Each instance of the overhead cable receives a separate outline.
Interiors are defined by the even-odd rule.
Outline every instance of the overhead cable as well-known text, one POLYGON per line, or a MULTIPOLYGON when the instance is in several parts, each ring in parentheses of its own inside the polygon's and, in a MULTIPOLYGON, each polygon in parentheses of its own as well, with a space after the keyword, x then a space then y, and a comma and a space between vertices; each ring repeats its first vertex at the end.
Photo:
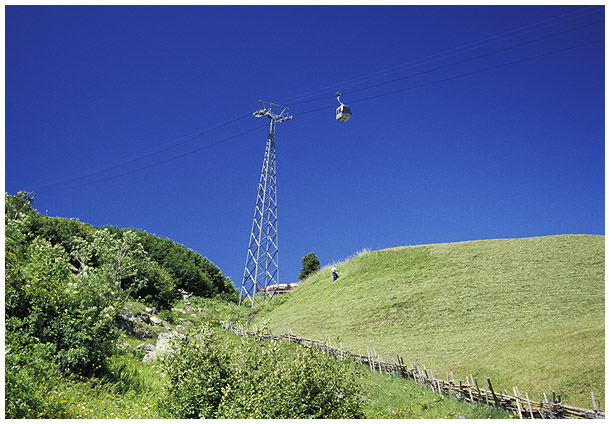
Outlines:
POLYGON ((345 94, 351 94, 366 90, 391 83, 413 77, 454 66, 471 61, 503 52, 537 42, 573 31, 604 22, 604 20, 597 21, 549 35, 528 41, 504 48, 482 54, 478 56, 465 59, 446 65, 441 66, 407 76, 402 77, 369 86, 344 93, 345 94))
POLYGON ((193 154, 198 152, 227 142, 267 126, 266 124, 240 133, 206 145, 179 155, 141 167, 118 174, 85 183, 74 185, 67 187, 58 188, 51 190, 41 190, 44 192, 51 192, 62 191, 68 189, 77 188, 113 179, 128 175, 137 172, 164 164, 193 154))
MULTIPOLYGON (((407 91, 432 85, 453 80, 460 78, 477 74, 524 62, 563 52, 590 45, 596 43, 604 41, 606 38, 602 38, 584 43, 552 51, 537 55, 516 60, 466 73, 461 74, 417 85, 402 89, 392 91, 360 99, 351 100, 350 104, 371 100, 376 98, 407 91)), ((332 106, 326 106, 326 107, 314 109, 304 112, 300 112, 299 115, 304 115, 320 111, 327 110, 332 106)))
MULTIPOLYGON (((597 24, 604 22, 604 20, 599 20, 590 23, 538 38, 496 50, 448 64, 429 69, 416 73, 385 81, 365 87, 347 92, 343 92, 343 95, 351 94, 399 81, 411 78, 447 68, 489 56, 534 43, 574 31, 597 24)), ((333 96, 326 96, 320 98, 300 101, 291 104, 290 106, 317 101, 324 100, 331 98, 333 96)))
POLYGON ((385 69, 363 76, 352 79, 346 81, 291 97, 281 102, 290 105, 302 103, 305 101, 296 101, 297 99, 306 98, 316 93, 340 86, 345 87, 357 84, 381 75, 387 75, 420 66, 426 63, 437 61, 445 57, 449 57, 493 44, 535 31, 553 26, 574 18, 560 19, 567 16, 581 13, 586 10, 588 10, 579 17, 595 12, 595 10, 590 10, 593 6, 587 6, 587 7, 551 18, 532 24, 473 42, 442 52, 437 53, 413 60, 406 63, 385 69), (489 41, 513 33, 517 33, 494 41, 489 41), (541 26, 540 24, 551 21, 558 21, 541 26), (536 27, 527 31, 522 31, 531 27, 536 27), (431 59, 437 56, 439 56, 435 59, 431 59))
POLYGON ((234 123, 251 115, 251 113, 248 113, 208 129, 204 130, 170 143, 163 145, 151 150, 135 156, 115 162, 111 163, 93 171, 61 180, 57 180, 39 185, 36 187, 39 189, 51 186, 64 184, 100 174, 154 155, 186 143, 211 132, 234 123))

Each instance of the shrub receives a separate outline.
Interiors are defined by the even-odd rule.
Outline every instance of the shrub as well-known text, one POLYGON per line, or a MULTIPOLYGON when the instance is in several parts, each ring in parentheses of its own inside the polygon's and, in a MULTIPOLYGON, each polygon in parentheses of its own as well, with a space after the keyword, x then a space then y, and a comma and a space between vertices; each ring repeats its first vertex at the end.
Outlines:
POLYGON ((175 285, 174 280, 170 272, 163 268, 154 261, 150 261, 142 267, 143 269, 142 273, 145 277, 147 281, 134 295, 145 299, 146 303, 159 309, 170 309, 173 301, 178 298, 175 285))
POLYGON ((222 398, 224 388, 231 385, 232 381, 231 359, 229 355, 229 350, 219 342, 213 331, 209 327, 205 327, 195 338, 188 338, 184 341, 174 341, 173 353, 164 360, 164 367, 167 375, 166 394, 160 405, 173 418, 216 418, 216 412, 222 398))
POLYGON ((55 347, 49 344, 32 344, 28 346, 11 345, 7 350, 5 356, 5 418, 9 419, 18 418, 53 418, 66 417, 67 413, 59 400, 47 395, 58 383, 61 376, 58 367, 53 365, 50 357, 55 347))
MULTIPOLYGON (((194 251, 169 239, 159 237, 141 230, 131 230, 137 234, 140 242, 148 254, 151 260, 156 262, 170 273, 177 286, 197 296, 208 297, 213 297, 218 294, 225 295, 224 299, 237 303, 238 299, 237 293, 229 278, 223 275, 219 268, 206 258, 194 251)), ((108 228, 115 232, 125 231, 114 227, 108 228)))
POLYGON ((294 355, 282 355, 278 342, 260 342, 242 339, 240 347, 229 338, 223 339, 209 326, 205 326, 199 333, 183 342, 175 342, 173 355, 165 359, 163 366, 168 377, 162 407, 173 418, 364 418, 360 389, 356 382, 353 365, 325 355, 316 350, 300 350, 294 355))
MULTIPOLYGON (((94 234, 92 244, 76 237, 74 245, 79 247, 72 252, 82 267, 76 276, 71 271, 70 257, 61 245, 53 245, 47 240, 37 237, 18 254, 13 249, 7 259, 6 275, 7 313, 7 332, 18 332, 33 338, 38 343, 47 343, 53 347, 52 357, 64 369, 73 373, 88 374, 94 370, 93 364, 102 364, 113 351, 118 332, 113 322, 130 291, 138 288, 138 283, 121 288, 122 280, 135 274, 135 264, 140 251, 127 232, 119 239, 101 229, 94 234), (94 253, 100 258, 100 266, 96 268, 87 265, 94 253)), ((18 236, 11 231, 7 235, 11 240, 8 245, 15 246, 20 243, 18 236)))
POLYGON ((241 361, 233 361, 243 364, 236 373, 241 383, 226 390, 218 412, 220 418, 272 418, 291 419, 314 418, 364 418, 360 393, 361 389, 356 382, 353 364, 340 361, 336 358, 327 356, 317 349, 298 349, 294 355, 284 355, 279 348, 279 342, 274 341, 253 346, 251 342, 246 342, 246 356, 242 356, 241 361))
POLYGON ((113 343, 118 334, 112 322, 116 315, 121 298, 120 291, 113 282, 108 281, 96 272, 75 276, 70 272, 68 255, 61 246, 53 246, 46 240, 36 238, 29 247, 19 273, 13 273, 7 280, 7 292, 10 296, 10 305, 7 309, 7 331, 19 332, 41 343, 47 343, 53 347, 53 357, 63 368, 75 373, 89 373, 93 368, 91 364, 95 363, 100 364, 113 349, 113 343))

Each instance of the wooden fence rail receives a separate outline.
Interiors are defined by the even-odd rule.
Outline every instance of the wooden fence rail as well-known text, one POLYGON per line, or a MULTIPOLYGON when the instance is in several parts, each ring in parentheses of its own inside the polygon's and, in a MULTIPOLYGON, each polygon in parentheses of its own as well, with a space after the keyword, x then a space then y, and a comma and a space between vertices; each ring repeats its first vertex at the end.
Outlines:
POLYGON ((270 339, 287 341, 295 343, 307 348, 316 348, 328 354, 355 361, 368 365, 371 370, 411 379, 435 392, 453 396, 461 400, 473 403, 483 403, 500 407, 513 412, 521 418, 605 418, 605 414, 592 392, 593 411, 562 404, 561 395, 556 395, 554 391, 549 399, 546 393, 536 401, 532 400, 527 393, 523 396, 517 387, 513 387, 513 393, 509 394, 506 390, 498 392, 494 391, 490 379, 486 378, 479 382, 476 377, 466 376, 465 380, 459 380, 453 373, 446 375, 446 380, 441 379, 424 365, 415 363, 406 365, 400 355, 384 360, 374 349, 356 354, 343 347, 332 347, 330 343, 302 337, 290 333, 272 334, 270 330, 264 333, 259 333, 255 327, 251 330, 246 329, 242 326, 221 322, 222 327, 242 336, 249 336, 261 339, 270 339))

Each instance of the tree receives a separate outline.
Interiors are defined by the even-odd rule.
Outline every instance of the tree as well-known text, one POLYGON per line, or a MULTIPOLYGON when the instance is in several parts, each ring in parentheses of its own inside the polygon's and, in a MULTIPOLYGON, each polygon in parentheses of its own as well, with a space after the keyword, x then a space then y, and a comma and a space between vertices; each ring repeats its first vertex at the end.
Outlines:
POLYGON ((34 200, 34 193, 24 192, 26 191, 19 191, 16 195, 12 196, 5 192, 5 222, 12 219, 17 219, 20 213, 30 214, 30 215, 34 213, 34 209, 32 207, 34 200))
POLYGON ((302 262, 303 266, 299 275, 299 280, 303 280, 308 277, 312 273, 318 271, 320 268, 320 262, 314 252, 310 252, 309 254, 302 258, 302 262))

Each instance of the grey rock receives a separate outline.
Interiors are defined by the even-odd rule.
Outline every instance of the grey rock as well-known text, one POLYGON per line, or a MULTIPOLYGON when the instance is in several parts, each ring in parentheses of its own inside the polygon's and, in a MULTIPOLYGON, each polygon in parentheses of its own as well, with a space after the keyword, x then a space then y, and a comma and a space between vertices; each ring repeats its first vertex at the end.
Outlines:
POLYGON ((124 320, 127 321, 131 322, 135 322, 135 318, 133 314, 130 312, 125 311, 121 311, 119 314, 119 317, 124 320))
POLYGON ((130 322, 122 320, 119 319, 114 322, 116 326, 117 327, 122 330, 130 334, 133 333, 133 327, 130 322))
POLYGON ((154 362, 166 355, 171 354, 171 344, 174 339, 182 339, 185 337, 176 332, 168 332, 159 334, 155 350, 148 353, 144 356, 143 361, 146 362, 154 362))
POLYGON ((152 344, 147 343, 143 343, 135 347, 135 349, 138 351, 142 351, 149 352, 147 353, 153 352, 156 350, 156 346, 152 344))

